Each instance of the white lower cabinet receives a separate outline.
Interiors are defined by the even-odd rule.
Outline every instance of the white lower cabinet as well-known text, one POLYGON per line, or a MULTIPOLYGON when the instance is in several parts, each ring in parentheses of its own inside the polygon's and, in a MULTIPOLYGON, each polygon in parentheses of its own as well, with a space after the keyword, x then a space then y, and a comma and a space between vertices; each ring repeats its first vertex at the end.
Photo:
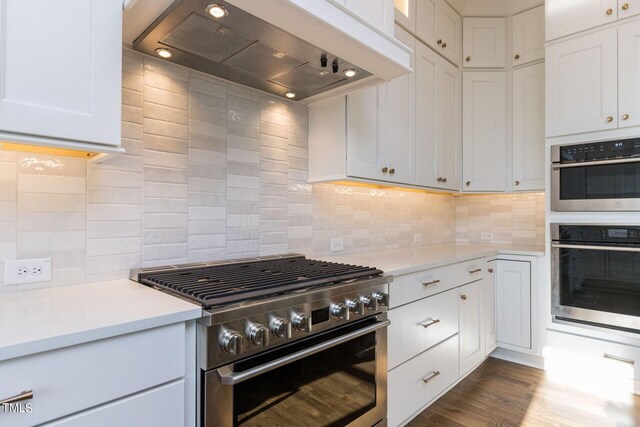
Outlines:
POLYGON ((500 345, 526 349, 532 349, 531 292, 531 263, 522 261, 498 260, 497 265, 497 339, 500 345))
POLYGON ((497 261, 494 260, 487 263, 487 278, 485 281, 485 296, 484 300, 485 308, 485 355, 488 356, 497 346, 496 310, 496 303, 497 261))
POLYGON ((485 359, 485 328, 484 324, 485 320, 484 297, 484 280, 480 280, 464 286, 457 290, 459 305, 459 329, 460 353, 459 357, 460 369, 460 374, 464 375, 485 359))
MULTIPOLYGON (((180 323, 49 351, 0 362, 0 399, 8 398, 29 390, 33 390, 33 398, 28 402, 32 404, 33 411, 29 413, 0 413, 0 424, 15 427, 37 425, 55 420, 129 396, 131 400, 139 393, 167 383, 183 380, 187 372, 186 347, 187 337, 185 323, 180 323)), ((178 426, 185 422, 184 397, 186 392, 183 381, 182 393, 175 394, 175 390, 158 391, 155 407, 157 411, 167 413, 169 408, 179 414, 181 422, 170 424, 178 426)), ((123 408, 110 408, 105 407, 94 414, 86 414, 86 421, 78 415, 76 425, 129 425, 111 421, 111 414, 121 414, 123 408)), ((127 419, 144 421, 134 425, 164 425, 146 421, 154 420, 156 416, 147 413, 149 397, 140 396, 140 408, 134 403, 135 409, 128 413, 127 419)), ((174 420, 173 414, 164 420, 174 420)))
POLYGON ((398 426, 424 407, 452 384, 459 378, 458 365, 458 337, 456 335, 392 370, 388 374, 388 426, 398 426))

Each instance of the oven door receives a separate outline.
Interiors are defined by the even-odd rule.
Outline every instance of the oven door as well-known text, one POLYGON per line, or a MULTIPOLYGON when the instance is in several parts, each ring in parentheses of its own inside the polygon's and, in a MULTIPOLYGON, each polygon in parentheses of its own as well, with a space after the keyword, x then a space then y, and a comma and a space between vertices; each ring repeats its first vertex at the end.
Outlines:
MULTIPOLYGON (((553 163, 552 168, 551 187, 553 211, 627 211, 640 210, 640 157, 565 164, 553 163)), ((557 152, 557 148, 551 152, 557 152)))
POLYGON ((317 427, 340 426, 368 427, 386 424, 386 395, 387 345, 386 328, 390 323, 383 314, 284 346, 230 365, 204 372, 203 411, 203 425, 208 427, 301 426, 317 427))
POLYGON ((552 312, 555 319, 562 321, 571 321, 626 330, 640 331, 640 257, 640 247, 625 246, 612 244, 608 246, 572 244, 552 242, 552 312))

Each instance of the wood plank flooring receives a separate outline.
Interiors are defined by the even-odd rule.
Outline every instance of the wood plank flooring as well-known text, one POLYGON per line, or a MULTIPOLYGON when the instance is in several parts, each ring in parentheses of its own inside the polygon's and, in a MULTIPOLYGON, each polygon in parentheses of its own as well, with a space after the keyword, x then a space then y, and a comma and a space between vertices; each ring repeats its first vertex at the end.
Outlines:
POLYGON ((616 400, 584 391, 555 381, 544 371, 492 358, 489 358, 477 369, 461 382, 408 424, 409 427, 438 426, 590 426, 596 427, 617 426, 640 426, 640 396, 630 394, 622 399, 616 400))

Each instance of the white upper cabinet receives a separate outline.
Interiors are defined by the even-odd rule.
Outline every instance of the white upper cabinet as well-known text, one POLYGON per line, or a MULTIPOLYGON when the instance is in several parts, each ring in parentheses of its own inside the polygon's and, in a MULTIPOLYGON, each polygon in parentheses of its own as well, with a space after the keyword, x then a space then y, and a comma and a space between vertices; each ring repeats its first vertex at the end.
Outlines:
POLYGON ((460 62, 462 47, 462 20, 459 14, 443 0, 439 0, 436 4, 436 21, 435 25, 436 31, 436 50, 440 50, 441 54, 456 65, 460 66, 460 62))
POLYGON ((460 187, 461 159, 462 80, 460 71, 427 47, 418 42, 416 53, 416 181, 418 185, 458 191, 460 187))
POLYGON ((545 27, 545 19, 544 6, 540 6, 530 10, 514 15, 512 21, 512 44, 513 48, 512 61, 513 66, 517 66, 540 60, 544 58, 545 27))
POLYGON ((93 145, 96 151, 111 151, 120 146, 122 34, 122 2, 110 0, 82 0, 48 1, 0 0, 0 7, 0 102, 0 136, 3 140, 80 149, 86 149, 93 145))
POLYGON ((416 30, 416 9, 418 0, 394 0, 395 12, 395 21, 404 28, 410 32, 415 34, 416 30))
POLYGON ((506 18, 464 18, 463 23, 463 66, 471 68, 504 68, 506 65, 506 18))
POLYGON ((513 119, 513 190, 518 191, 544 190, 545 186, 544 166, 545 158, 545 120, 544 77, 545 73, 544 64, 537 64, 518 69, 513 72, 513 92, 512 97, 513 119))
POLYGON ((616 21, 618 17, 618 0, 581 0, 577 1, 563 0, 546 0, 545 4, 546 18, 546 40, 550 40, 608 23, 616 21))
POLYGON ((372 25, 381 29, 388 34, 393 34, 394 30, 394 5, 392 1, 388 0, 345 0, 345 6, 354 13, 372 25))
POLYGON ((442 0, 416 0, 416 23, 415 34, 421 41, 434 48, 436 47, 436 31, 437 21, 443 18, 436 14, 442 10, 437 8, 437 3, 442 0))
POLYGON ((546 133, 548 137, 600 130, 613 129, 617 127, 618 106, 617 45, 617 28, 611 28, 547 46, 546 54, 546 133))
POLYGON ((619 68, 618 73, 618 102, 619 106, 618 111, 619 115, 618 119, 619 127, 636 126, 640 124, 640 22, 635 21, 630 23, 620 26, 618 30, 618 64, 619 68))
POLYGON ((507 136, 506 107, 507 75, 503 72, 465 72, 463 76, 463 183, 462 190, 467 191, 506 191, 506 160, 507 136))
POLYGON ((499 260, 497 264, 497 287, 496 291, 497 297, 496 303, 497 307, 497 339, 499 343, 526 349, 530 349, 532 345, 531 328, 532 324, 531 319, 531 262, 499 260))

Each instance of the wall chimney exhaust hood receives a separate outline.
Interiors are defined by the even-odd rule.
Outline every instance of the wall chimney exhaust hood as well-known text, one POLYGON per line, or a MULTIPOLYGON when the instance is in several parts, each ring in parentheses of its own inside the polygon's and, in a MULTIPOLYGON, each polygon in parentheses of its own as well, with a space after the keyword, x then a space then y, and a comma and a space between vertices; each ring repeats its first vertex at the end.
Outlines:
MULTIPOLYGON (((153 21, 131 44, 135 50, 228 80, 297 101, 317 99, 323 94, 344 91, 346 86, 353 87, 391 79, 410 71, 410 49, 389 35, 351 14, 332 0, 229 0, 176 0, 153 21)), ((125 11, 125 39, 128 23, 136 20, 125 11)), ((137 0, 139 10, 144 3, 147 9, 152 3, 137 0)))

